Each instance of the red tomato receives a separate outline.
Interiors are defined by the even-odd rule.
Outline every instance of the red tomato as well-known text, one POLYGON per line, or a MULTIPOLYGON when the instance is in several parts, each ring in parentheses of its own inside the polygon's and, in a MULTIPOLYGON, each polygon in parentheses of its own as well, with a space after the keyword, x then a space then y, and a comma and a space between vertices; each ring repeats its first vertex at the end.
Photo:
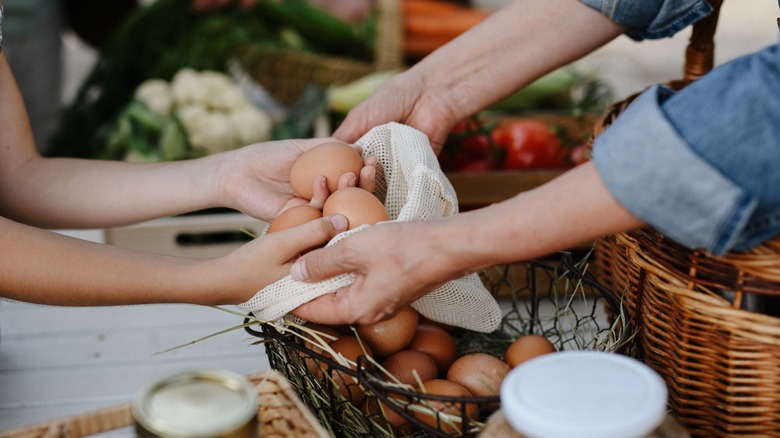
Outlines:
POLYGON ((465 164, 457 169, 458 171, 463 172, 481 172, 488 171, 492 169, 492 165, 490 161, 491 160, 483 159, 482 160, 474 161, 465 164))
POLYGON ((570 155, 569 153, 569 158, 572 164, 572 165, 576 166, 584 163, 590 160, 590 152, 588 146, 585 144, 580 144, 572 148, 570 155))
POLYGON ((539 121, 529 119, 513 121, 504 127, 493 130, 492 139, 496 146, 504 151, 504 169, 551 168, 560 167, 564 165, 561 160, 562 152, 559 138, 549 126, 539 121))
POLYGON ((448 171, 459 170, 471 163, 488 159, 490 152, 490 138, 486 130, 476 121, 472 119, 467 119, 456 124, 446 142, 439 156, 439 162, 442 169, 448 171))

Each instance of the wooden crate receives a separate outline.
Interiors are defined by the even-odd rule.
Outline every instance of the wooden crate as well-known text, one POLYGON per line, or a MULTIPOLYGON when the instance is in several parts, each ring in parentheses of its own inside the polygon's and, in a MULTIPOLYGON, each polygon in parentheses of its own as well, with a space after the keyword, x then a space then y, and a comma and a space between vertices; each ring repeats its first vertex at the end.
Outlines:
POLYGON ((521 192, 533 189, 550 181, 563 173, 564 169, 547 170, 499 171, 477 172, 450 172, 445 174, 452 184, 458 197, 459 206, 461 211, 477 208, 506 200, 521 192))
POLYGON ((225 255, 250 240, 252 235, 260 235, 268 223, 241 213, 196 214, 163 218, 129 226, 105 229, 105 242, 116 246, 166 255, 195 258, 211 258, 225 255))

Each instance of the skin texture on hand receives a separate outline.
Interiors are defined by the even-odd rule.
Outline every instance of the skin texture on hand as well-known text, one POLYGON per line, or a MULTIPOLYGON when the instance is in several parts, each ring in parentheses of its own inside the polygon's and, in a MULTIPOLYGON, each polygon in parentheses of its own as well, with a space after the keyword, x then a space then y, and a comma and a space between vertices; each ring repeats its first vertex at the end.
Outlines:
POLYGON ((604 186, 593 163, 587 163, 536 189, 522 193, 506 201, 483 208, 436 220, 412 222, 395 222, 379 224, 345 238, 336 245, 307 253, 292 266, 291 273, 294 279, 315 282, 343 273, 356 273, 355 282, 333 294, 325 295, 299 307, 293 313, 312 322, 331 324, 359 323, 368 324, 383 320, 445 282, 489 266, 540 257, 609 234, 642 226, 642 222, 619 205, 604 186))
POLYGON ((456 38, 404 72, 395 76, 349 113, 342 125, 334 132, 333 136, 349 143, 355 141, 373 127, 393 121, 409 125, 427 134, 436 153, 440 151, 448 134, 455 123, 508 96, 545 74, 579 58, 618 36, 626 30, 577 0, 517 0, 489 16, 478 25, 456 38))

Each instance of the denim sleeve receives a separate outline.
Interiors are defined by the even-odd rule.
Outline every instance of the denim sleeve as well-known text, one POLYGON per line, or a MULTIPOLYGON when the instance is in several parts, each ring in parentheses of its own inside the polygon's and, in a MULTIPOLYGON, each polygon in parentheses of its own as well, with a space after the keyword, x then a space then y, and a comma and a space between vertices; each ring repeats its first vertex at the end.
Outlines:
POLYGON ((766 49, 723 65, 676 94, 663 86, 655 86, 640 95, 594 142, 594 161, 608 189, 625 208, 669 237, 690 248, 703 248, 719 255, 734 249, 747 249, 780 233, 780 98, 780 51, 777 44, 766 49))
POLYGON ((655 39, 669 37, 712 12, 712 8, 706 0, 580 0, 586 5, 600 12, 612 21, 630 28, 625 34, 634 40, 655 39))

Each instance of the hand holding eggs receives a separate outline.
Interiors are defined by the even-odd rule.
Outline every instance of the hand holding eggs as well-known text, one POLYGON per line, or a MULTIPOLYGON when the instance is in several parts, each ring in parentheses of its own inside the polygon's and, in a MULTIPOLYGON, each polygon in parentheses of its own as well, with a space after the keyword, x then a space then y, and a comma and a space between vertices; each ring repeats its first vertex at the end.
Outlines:
POLYGON ((314 194, 313 187, 315 178, 321 175, 325 177, 328 188, 331 193, 335 192, 338 188, 338 182, 343 174, 352 173, 358 178, 363 165, 363 159, 355 149, 344 143, 328 142, 317 146, 307 151, 300 156, 293 165, 290 172, 290 183, 294 191, 303 198, 311 200, 314 194))

